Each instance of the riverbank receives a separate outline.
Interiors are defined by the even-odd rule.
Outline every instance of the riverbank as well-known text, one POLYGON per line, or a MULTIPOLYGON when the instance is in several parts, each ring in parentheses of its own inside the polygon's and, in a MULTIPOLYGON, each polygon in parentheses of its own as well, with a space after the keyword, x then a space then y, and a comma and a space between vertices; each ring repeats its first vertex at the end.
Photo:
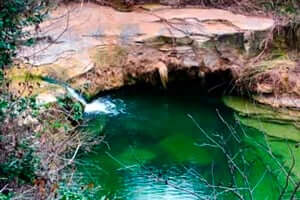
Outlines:
MULTIPOLYGON (((75 89, 91 98, 105 91, 117 89, 127 85, 148 84, 165 88, 173 82, 195 80, 200 80, 208 89, 224 85, 231 87, 243 95, 247 93, 261 95, 261 98, 255 97, 257 101, 274 106, 298 107, 290 103, 299 97, 297 78, 297 54, 290 44, 293 39, 297 45, 298 37, 298 26, 278 28, 276 19, 268 17, 245 16, 218 9, 184 8, 176 9, 159 5, 153 6, 151 10, 136 9, 131 12, 120 12, 110 8, 91 3, 86 3, 83 8, 80 4, 69 3, 61 6, 52 13, 50 18, 40 26, 39 32, 35 33, 38 38, 51 38, 56 41, 46 40, 41 40, 33 47, 25 48, 19 52, 19 58, 24 60, 18 63, 16 67, 7 71, 7 79, 11 81, 11 91, 17 95, 23 90, 20 84, 25 76, 30 78, 48 76, 67 82, 75 89), (68 18, 59 18, 67 14, 68 18), (276 99, 276 103, 271 102, 276 99)), ((55 96, 63 96, 64 92, 54 87, 52 91, 45 82, 39 82, 26 89, 37 90, 32 93, 45 93, 44 101, 53 101, 55 96)), ((26 96, 29 92, 22 92, 26 96)))
MULTIPOLYGON (((4 83, 5 87, 1 87, 1 99, 0 107, 2 119, 0 148, 4 153, 0 160, 4 167, 4 181, 0 180, 0 189, 5 195, 15 193, 33 198, 38 199, 55 198, 59 195, 72 198, 73 193, 68 193, 67 187, 59 185, 62 178, 65 182, 72 181, 72 175, 76 168, 73 162, 79 150, 88 151, 104 138, 87 137, 78 128, 85 125, 82 118, 84 107, 92 100, 105 93, 126 87, 157 88, 162 91, 172 88, 183 90, 192 85, 196 91, 226 95, 231 94, 245 97, 255 102, 256 107, 243 100, 227 102, 238 114, 237 121, 260 130, 276 138, 292 141, 293 148, 297 147, 299 140, 299 124, 300 92, 299 67, 297 47, 300 40, 299 25, 293 21, 278 26, 277 19, 267 15, 242 15, 231 11, 213 8, 178 5, 163 5, 159 4, 149 5, 129 6, 127 10, 101 6, 97 4, 83 2, 63 4, 50 13, 49 18, 31 33, 37 38, 35 45, 20 49, 16 60, 13 66, 4 70, 4 83), (69 98, 65 84, 73 88, 82 99, 83 105, 69 98), (273 126, 272 122, 293 128, 283 129, 273 126), (274 130, 292 130, 290 136, 274 130), (52 78, 63 84, 51 83, 48 78, 52 78), (262 121, 268 130, 260 129, 262 121), (8 167, 14 166, 11 163, 17 163, 13 171, 8 167), (65 167, 69 176, 63 176, 65 167), (18 158, 16 162, 11 158, 18 158), (15 114, 4 115, 11 112, 15 114)), ((288 159, 285 168, 292 168, 292 160, 288 159)))
POLYGON ((264 104, 278 111, 285 110, 297 113, 300 107, 300 83, 297 77, 300 75, 297 49, 299 38, 299 27, 296 19, 287 23, 279 22, 275 16, 247 16, 220 9, 192 7, 176 8, 159 4, 151 5, 140 5, 129 12, 121 12, 109 7, 105 7, 92 3, 68 3, 60 6, 52 12, 48 20, 41 24, 39 32, 33 32, 40 38, 52 38, 52 40, 41 40, 32 47, 22 49, 19 53, 19 60, 17 64, 6 71, 6 79, 10 81, 10 92, 17 96, 37 95, 37 99, 39 103, 55 102, 57 97, 62 97, 67 94, 66 90, 58 85, 48 83, 43 81, 43 77, 50 77, 66 83, 90 100, 104 92, 115 90, 128 86, 147 85, 163 89, 193 81, 202 90, 213 92, 219 91, 225 94, 233 94, 246 97, 260 104, 264 104), (26 79, 27 85, 22 84, 26 79))
MULTIPOLYGON (((103 136, 90 134, 80 130, 83 123, 83 109, 81 105, 75 102, 70 98, 60 99, 57 103, 53 103, 42 106, 37 104, 34 97, 29 98, 8 99, 9 96, 2 93, 0 96, 0 119, 1 123, 0 130, 1 135, 0 142, 0 186, 1 190, 0 195, 0 199, 47 199, 68 198, 68 189, 62 189, 61 184, 72 180, 63 175, 73 171, 77 154, 81 151, 88 152, 92 146, 101 143, 103 136)), ((4 92, 5 85, 2 85, 1 92, 4 92)))

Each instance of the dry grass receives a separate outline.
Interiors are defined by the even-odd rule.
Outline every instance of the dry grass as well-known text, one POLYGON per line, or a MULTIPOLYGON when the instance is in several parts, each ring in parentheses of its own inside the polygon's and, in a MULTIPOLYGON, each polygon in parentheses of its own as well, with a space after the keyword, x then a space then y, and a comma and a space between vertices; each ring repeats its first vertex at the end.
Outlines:
POLYGON ((236 82, 241 91, 247 91, 251 94, 272 94, 275 98, 283 95, 290 95, 294 96, 294 95, 298 96, 298 90, 297 85, 295 82, 298 73, 296 69, 297 69, 297 63, 292 60, 284 58, 279 59, 265 61, 261 61, 251 66, 246 67, 239 78, 236 82))
POLYGON ((61 181, 65 181, 62 174, 71 168, 74 169, 74 163, 79 150, 88 151, 93 145, 101 143, 103 137, 97 138, 87 133, 84 133, 78 129, 82 125, 82 121, 74 118, 74 108, 68 104, 72 105, 72 101, 68 99, 66 106, 59 106, 59 104, 53 104, 37 110, 32 109, 29 103, 21 106, 24 111, 18 112, 20 105, 16 102, 6 109, 6 112, 11 114, 6 115, 0 125, 0 164, 11 162, 7 159, 12 159, 26 160, 26 156, 30 150, 35 161, 34 167, 32 163, 32 171, 30 177, 34 180, 28 180, 26 184, 21 182, 22 178, 17 173, 14 179, 0 180, 0 189, 5 187, 4 192, 14 192, 14 199, 36 199, 40 200, 47 199, 55 199, 58 191, 58 186, 61 181), (26 148, 19 147, 26 143, 26 148))

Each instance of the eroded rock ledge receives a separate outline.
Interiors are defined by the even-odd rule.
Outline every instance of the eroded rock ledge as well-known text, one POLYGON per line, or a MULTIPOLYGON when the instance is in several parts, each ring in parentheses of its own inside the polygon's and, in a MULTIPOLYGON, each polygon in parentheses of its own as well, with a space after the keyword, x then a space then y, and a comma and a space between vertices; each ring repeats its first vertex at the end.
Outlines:
POLYGON ((166 88, 170 83, 182 80, 200 80, 204 84, 211 75, 216 74, 215 86, 224 82, 237 84, 240 89, 251 93, 258 102, 276 107, 300 108, 300 83, 297 77, 299 72, 297 63, 288 59, 281 59, 252 64, 251 59, 262 51, 262 43, 269 35, 275 22, 269 18, 245 16, 218 9, 203 9, 193 8, 175 9, 159 5, 155 5, 144 9, 140 7, 131 12, 119 12, 111 8, 89 3, 83 4, 74 4, 60 7, 51 14, 49 20, 42 24, 40 32, 34 32, 41 40, 33 47, 24 49, 19 53, 20 65, 7 71, 7 77, 12 80, 10 85, 11 91, 21 95, 37 94, 40 101, 45 102, 55 100, 55 97, 66 94, 63 88, 43 81, 39 78, 48 76, 68 83, 73 87, 90 97, 94 96, 104 91, 120 88, 127 85, 142 84, 150 84, 166 88), (24 79, 33 83, 23 84, 24 79))

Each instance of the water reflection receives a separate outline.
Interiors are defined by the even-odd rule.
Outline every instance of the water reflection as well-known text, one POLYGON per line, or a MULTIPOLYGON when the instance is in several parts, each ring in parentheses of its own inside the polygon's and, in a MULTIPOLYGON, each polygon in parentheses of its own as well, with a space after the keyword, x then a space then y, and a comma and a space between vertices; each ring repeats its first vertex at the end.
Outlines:
POLYGON ((129 93, 117 93, 108 98, 117 106, 124 109, 116 115, 99 116, 90 121, 89 130, 106 135, 107 144, 101 144, 90 153, 81 155, 81 159, 77 178, 82 184, 91 185, 98 189, 95 193, 97 198, 138 200, 151 199, 236 199, 238 194, 247 199, 278 199, 280 189, 279 184, 285 180, 284 174, 279 172, 277 167, 267 153, 258 148, 256 142, 265 145, 265 138, 258 130, 245 127, 235 121, 232 111, 224 106, 219 99, 203 96, 196 96, 191 93, 183 95, 178 94, 166 95, 148 92, 143 94, 129 93), (188 115, 192 116, 202 130, 216 141, 222 148, 214 144, 196 125, 188 115), (248 188, 256 188, 249 193, 248 188))
POLYGON ((144 199, 199 199, 199 196, 205 198, 206 196, 204 192, 206 188, 202 188, 197 178, 191 174, 177 168, 173 167, 173 168, 163 172, 158 172, 154 168, 147 169, 131 170, 129 172, 124 173, 123 180, 123 185, 127 186, 119 189, 118 193, 123 194, 120 198, 125 199, 134 199, 132 200, 144 199))

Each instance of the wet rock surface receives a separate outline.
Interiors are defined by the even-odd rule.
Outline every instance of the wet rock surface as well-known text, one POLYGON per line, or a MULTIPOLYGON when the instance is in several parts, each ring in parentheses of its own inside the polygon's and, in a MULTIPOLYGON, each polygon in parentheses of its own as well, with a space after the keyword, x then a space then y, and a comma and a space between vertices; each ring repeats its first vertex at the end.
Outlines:
POLYGON ((274 137, 286 140, 290 140, 300 142, 300 129, 299 131, 300 123, 300 113, 294 110, 290 110, 286 108, 277 108, 275 109, 269 106, 263 105, 254 101, 250 101, 244 98, 228 96, 223 98, 223 102, 229 107, 236 111, 235 117, 238 122, 250 127, 253 127, 262 131, 268 135, 274 137))

